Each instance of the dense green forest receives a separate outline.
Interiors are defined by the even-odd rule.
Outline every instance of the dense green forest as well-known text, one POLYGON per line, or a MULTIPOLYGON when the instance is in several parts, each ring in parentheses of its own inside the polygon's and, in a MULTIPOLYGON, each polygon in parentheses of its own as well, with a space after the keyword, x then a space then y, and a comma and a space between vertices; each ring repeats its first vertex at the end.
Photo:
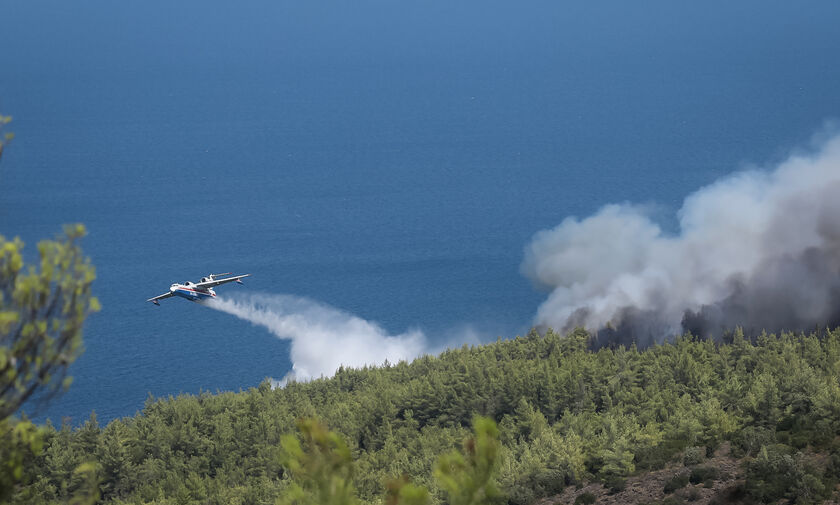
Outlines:
POLYGON ((587 332, 578 329, 565 337, 551 332, 458 349, 404 363, 361 369, 340 369, 334 377, 272 389, 268 382, 248 391, 148 400, 141 414, 100 426, 93 415, 81 428, 48 428, 43 451, 25 461, 24 485, 18 487, 14 503, 65 503, 87 486, 91 476, 79 473, 80 464, 94 469, 102 503, 215 504, 273 503, 287 492, 292 481, 281 454, 281 439, 296 430, 296 420, 315 417, 342 437, 354 462, 352 480, 362 503, 383 503, 387 479, 405 475, 414 483, 428 488, 435 503, 448 500, 432 470, 440 455, 459 448, 470 433, 473 417, 481 414, 497 422, 501 444, 495 478, 506 502, 523 505, 592 480, 619 491, 628 476, 674 464, 700 464, 724 443, 741 462, 746 476, 738 495, 745 501, 770 503, 782 499, 816 503, 833 493, 840 465, 840 330, 801 334, 763 335, 747 339, 740 330, 717 342, 687 336, 642 350, 621 347, 593 349, 587 332))

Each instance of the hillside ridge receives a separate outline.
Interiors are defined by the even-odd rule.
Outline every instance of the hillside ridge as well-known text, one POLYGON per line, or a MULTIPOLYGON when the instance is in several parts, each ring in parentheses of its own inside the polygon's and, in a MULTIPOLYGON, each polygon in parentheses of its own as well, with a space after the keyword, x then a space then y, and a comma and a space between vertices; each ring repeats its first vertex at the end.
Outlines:
POLYGON ((364 503, 379 503, 386 479, 405 474, 431 490, 437 503, 444 498, 431 476, 432 463, 442 454, 459 447, 475 414, 497 421, 503 448, 497 478, 509 504, 529 504, 596 481, 618 490, 640 474, 667 468, 686 454, 699 457, 727 447, 744 470, 744 495, 759 501, 808 495, 812 503, 830 496, 840 473, 840 330, 803 334, 760 335, 751 340, 737 330, 719 342, 687 336, 642 350, 624 347, 591 349, 591 336, 581 329, 564 336, 551 331, 478 346, 466 346, 407 362, 358 369, 340 368, 334 376, 272 389, 268 381, 243 393, 200 394, 148 400, 141 414, 99 426, 94 416, 77 430, 66 426, 50 432, 42 455, 28 462, 25 485, 15 503, 59 503, 69 500, 77 483, 72 470, 85 461, 96 462, 103 503, 273 503, 288 487, 288 473, 277 457, 281 436, 295 431, 295 419, 312 417, 320 419, 345 439, 355 461, 354 485, 364 503), (821 464, 815 466, 807 454, 821 453, 821 464))

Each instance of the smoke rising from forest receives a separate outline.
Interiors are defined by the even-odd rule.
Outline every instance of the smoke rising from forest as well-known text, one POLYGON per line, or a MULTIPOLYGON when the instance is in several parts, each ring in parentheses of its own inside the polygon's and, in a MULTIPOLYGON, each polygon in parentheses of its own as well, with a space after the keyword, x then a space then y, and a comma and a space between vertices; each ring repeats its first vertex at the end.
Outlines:
POLYGON ((578 326, 599 331, 598 338, 604 342, 651 344, 687 330, 703 336, 719 336, 723 331, 739 325, 750 331, 794 330, 840 324, 840 135, 823 141, 810 153, 793 155, 775 167, 742 171, 726 177, 687 196, 678 214, 679 232, 669 236, 649 217, 644 208, 626 204, 608 205, 586 219, 567 218, 556 228, 537 233, 527 247, 521 271, 535 282, 552 290, 536 316, 537 325, 565 330, 578 326))
POLYGON ((205 302, 207 306, 227 313, 267 329, 277 337, 291 342, 290 356, 293 366, 281 383, 291 379, 302 380, 333 375, 340 366, 360 367, 366 365, 380 365, 387 360, 394 363, 404 360, 410 360, 427 352, 427 340, 421 331, 411 331, 397 335, 390 335, 378 325, 343 311, 306 298, 288 295, 264 294, 253 294, 219 298, 205 302))
MULTIPOLYGON (((596 332, 600 344, 637 342, 642 347, 687 331, 706 337, 717 337, 739 325, 749 332, 810 329, 816 326, 840 326, 840 134, 823 141, 808 153, 793 155, 776 166, 740 171, 688 195, 678 213, 678 233, 668 234, 650 217, 648 207, 611 203, 585 219, 567 218, 555 228, 537 233, 526 248, 521 271, 534 282, 551 289, 547 300, 537 309, 536 325, 568 331, 579 325, 596 332)), ((206 305, 266 328, 277 337, 290 341, 293 367, 283 380, 331 376, 341 365, 355 367, 407 360, 435 351, 419 329, 392 336, 377 324, 312 300, 290 295, 256 294, 216 299, 206 305)), ((462 331, 449 341, 461 344, 468 335, 462 331)))

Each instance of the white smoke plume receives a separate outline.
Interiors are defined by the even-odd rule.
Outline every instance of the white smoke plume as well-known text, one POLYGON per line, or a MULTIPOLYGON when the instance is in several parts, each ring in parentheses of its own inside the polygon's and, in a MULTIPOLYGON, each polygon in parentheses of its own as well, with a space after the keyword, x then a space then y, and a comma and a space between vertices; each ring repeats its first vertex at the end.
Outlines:
POLYGON ((687 330, 703 336, 716 336, 739 325, 750 331, 798 330, 840 323, 840 136, 834 136, 808 154, 793 155, 775 167, 738 172, 688 195, 678 213, 679 232, 668 236, 639 206, 610 204, 586 219, 568 218, 555 228, 537 233, 526 249, 522 272, 537 283, 548 287, 552 292, 538 310, 536 322, 539 326, 567 330, 578 325, 599 332, 599 337, 611 342, 651 344, 687 330))
POLYGON ((292 369, 281 382, 282 384, 291 379, 302 380, 333 375, 340 366, 360 367, 366 365, 381 365, 387 360, 392 363, 415 358, 427 352, 426 337, 419 330, 391 336, 378 325, 338 309, 301 297, 285 295, 254 294, 215 299, 204 303, 209 307, 228 313, 259 326, 264 327, 279 338, 291 341, 290 357, 293 364, 292 369))

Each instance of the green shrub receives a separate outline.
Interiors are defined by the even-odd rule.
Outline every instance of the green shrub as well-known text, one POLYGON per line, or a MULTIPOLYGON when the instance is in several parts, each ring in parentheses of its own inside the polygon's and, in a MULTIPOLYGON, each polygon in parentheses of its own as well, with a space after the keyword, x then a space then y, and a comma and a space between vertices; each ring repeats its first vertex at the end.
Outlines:
POLYGON ((746 495, 743 483, 736 483, 719 491, 713 496, 708 505, 725 505, 735 503, 741 503, 745 501, 746 495))
POLYGON ((566 476, 565 472, 555 469, 541 468, 526 468, 524 472, 519 474, 513 482, 509 483, 505 489, 508 501, 512 505, 533 503, 538 498, 560 494, 565 487, 566 480, 566 476))
POLYGON ((826 497, 829 492, 822 480, 822 472, 805 463, 801 454, 792 454, 791 448, 781 445, 774 445, 762 449, 756 459, 747 464, 745 489, 749 496, 764 503, 771 503, 783 498, 795 499, 797 503, 815 503, 826 497))
POLYGON ((767 428, 747 426, 733 438, 732 452, 734 457, 753 456, 759 453, 762 447, 776 443, 776 438, 775 431, 767 428))
POLYGON ((663 489, 666 494, 670 494, 679 489, 683 488, 688 484, 689 480, 689 474, 686 472, 682 472, 682 473, 675 475, 670 479, 666 482, 663 489))
POLYGON ((702 467, 697 467, 692 470, 689 476, 689 482, 693 484, 698 484, 710 480, 715 481, 719 476, 719 472, 717 468, 709 466, 704 466, 702 467))
POLYGON ((691 466, 696 465, 703 462, 706 455, 706 451, 705 447, 688 447, 685 451, 683 457, 683 462, 685 466, 691 466))
POLYGON ((574 501, 574 505, 591 505, 595 503, 596 499, 595 495, 590 492, 586 492, 577 496, 574 501))
POLYGON ((634 454, 636 470, 657 470, 665 467, 674 457, 675 453, 680 451, 667 444, 661 444, 653 447, 643 447, 636 450, 634 454))
POLYGON ((626 488, 626 479, 621 477, 615 476, 610 476, 604 479, 604 484, 608 489, 610 494, 614 494, 618 493, 622 491, 626 488))
POLYGON ((825 468, 825 480, 827 488, 834 488, 840 478, 840 452, 833 452, 830 456, 827 464, 825 468))
POLYGON ((686 501, 690 502, 697 501, 700 497, 700 493, 698 489, 694 488, 690 488, 681 493, 681 497, 685 499, 686 501))
MULTIPOLYGON (((731 440, 733 454, 748 455, 748 461, 781 439, 815 448, 822 470, 808 469, 808 460, 787 448, 774 457, 791 455, 793 463, 776 464, 770 454, 750 468, 751 496, 742 491, 742 502, 766 496, 806 501, 833 488, 834 475, 840 475, 840 457, 826 462, 827 455, 840 452, 840 385, 836 381, 836 350, 840 344, 840 331, 808 336, 788 334, 751 340, 742 338, 720 345, 688 338, 647 348, 587 350, 587 342, 566 339, 553 333, 451 351, 392 366, 340 370, 335 377, 272 389, 267 382, 246 392, 150 400, 137 417, 112 421, 107 427, 45 428, 43 456, 25 458, 25 475, 13 503, 68 503, 79 478, 72 470, 87 461, 101 461, 100 486, 104 503, 190 502, 209 503, 272 503, 286 495, 296 479, 307 492, 307 472, 290 468, 280 459, 280 436, 292 430, 296 419, 317 416, 339 433, 354 459, 355 471, 347 478, 362 503, 381 502, 381 485, 390 476, 407 475, 418 488, 434 487, 429 499, 438 504, 447 498, 432 472, 440 455, 452 450, 466 436, 473 411, 502 421, 499 486, 511 505, 527 505, 568 485, 580 485, 598 479, 613 490, 621 489, 624 477, 675 462, 689 477, 697 445, 712 450, 720 441, 731 440), (787 468, 794 478, 778 477, 787 468)), ((390 494, 406 501, 423 497, 406 483, 390 494)), ((735 479, 697 475, 694 479, 707 485, 735 479)), ((468 488, 474 488, 479 468, 473 468, 468 488)), ((459 469, 460 461, 450 459, 447 468, 459 469)), ((465 463, 474 448, 464 450, 465 463)), ((662 486, 675 470, 660 479, 662 486)))

